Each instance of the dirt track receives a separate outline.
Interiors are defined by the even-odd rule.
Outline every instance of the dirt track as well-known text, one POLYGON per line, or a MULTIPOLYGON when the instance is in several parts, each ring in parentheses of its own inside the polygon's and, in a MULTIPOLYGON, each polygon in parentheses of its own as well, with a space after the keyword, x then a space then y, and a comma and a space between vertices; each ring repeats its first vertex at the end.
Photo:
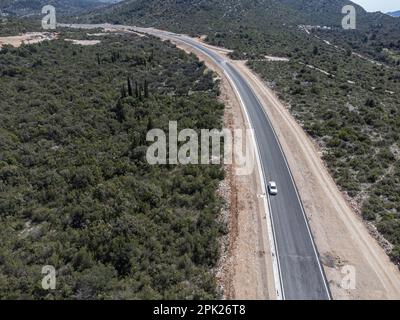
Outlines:
POLYGON ((31 33, 27 33, 16 36, 0 37, 0 49, 2 45, 10 45, 15 47, 19 47, 23 44, 33 44, 41 42, 47 40, 52 40, 56 38, 58 34, 43 32, 29 32, 31 33))

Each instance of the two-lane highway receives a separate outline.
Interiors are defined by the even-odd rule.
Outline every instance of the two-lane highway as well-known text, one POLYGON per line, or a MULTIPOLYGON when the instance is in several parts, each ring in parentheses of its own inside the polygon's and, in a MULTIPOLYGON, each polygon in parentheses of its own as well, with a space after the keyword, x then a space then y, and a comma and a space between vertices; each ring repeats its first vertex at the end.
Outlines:
POLYGON ((270 181, 276 181, 279 190, 278 195, 269 197, 269 201, 279 262, 282 285, 282 292, 285 299, 330 299, 330 294, 319 258, 308 224, 306 216, 288 165, 272 126, 259 101, 252 90, 244 79, 231 65, 227 63, 226 67, 237 88, 247 109, 255 133, 262 166, 265 185, 270 181))

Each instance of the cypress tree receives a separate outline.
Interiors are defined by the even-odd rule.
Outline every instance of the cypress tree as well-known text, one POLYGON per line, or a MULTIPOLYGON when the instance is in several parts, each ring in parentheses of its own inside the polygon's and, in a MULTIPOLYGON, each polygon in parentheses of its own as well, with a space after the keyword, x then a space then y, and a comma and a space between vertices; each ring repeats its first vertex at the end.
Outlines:
POLYGON ((147 131, 149 131, 153 129, 154 127, 153 122, 151 117, 149 117, 148 120, 147 127, 147 131))
POLYGON ((133 96, 133 91, 131 81, 129 77, 127 79, 128 88, 128 92, 129 96, 133 96))
POLYGON ((125 86, 126 85, 122 85, 121 90, 121 96, 122 98, 126 98, 127 96, 125 86))
POLYGON ((139 90, 139 100, 142 100, 142 85, 139 85, 138 92, 139 90))
POLYGON ((121 99, 119 99, 115 108, 114 111, 116 115, 117 119, 119 122, 123 122, 125 119, 125 114, 123 105, 121 99))
POLYGON ((138 98, 139 96, 139 90, 137 81, 135 81, 135 97, 138 98))
POLYGON ((149 97, 149 93, 148 82, 149 81, 145 80, 144 85, 144 94, 145 98, 148 98, 149 97))

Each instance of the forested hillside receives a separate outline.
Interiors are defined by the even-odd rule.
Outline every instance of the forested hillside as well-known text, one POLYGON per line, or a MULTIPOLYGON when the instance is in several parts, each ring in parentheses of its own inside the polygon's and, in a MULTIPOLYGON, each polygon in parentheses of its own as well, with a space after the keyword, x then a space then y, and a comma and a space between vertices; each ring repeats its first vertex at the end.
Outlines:
POLYGON ((177 120, 180 128, 220 128, 223 106, 215 100, 218 90, 212 74, 193 56, 188 56, 167 43, 131 35, 113 35, 100 37, 101 43, 93 46, 80 46, 62 40, 66 38, 87 38, 86 33, 61 33, 59 40, 17 48, 5 47, 0 52, 0 256, 0 299, 20 298, 51 299, 158 299, 210 299, 219 297, 212 270, 219 256, 218 238, 226 228, 216 221, 222 204, 215 192, 224 173, 219 166, 150 166, 145 159, 147 130, 154 128, 168 129, 168 121, 177 120), (42 268, 51 264, 57 269, 57 290, 45 291, 41 288, 42 268), (128 78, 130 85, 137 90, 128 89, 128 78))
POLYGON ((8 17, 2 23, 0 19, 0 37, 7 36, 14 36, 22 33, 29 32, 40 31, 44 31, 41 27, 41 23, 42 22, 37 19, 23 19, 25 20, 18 19, 14 17, 8 17))
POLYGON ((341 28, 343 6, 352 2, 343 0, 262 0, 252 1, 230 0, 150 1, 128 0, 102 12, 92 12, 82 19, 97 22, 104 21, 156 27, 168 30, 196 35, 205 34, 208 42, 235 50, 231 57, 249 60, 250 66, 267 80, 280 94, 282 99, 286 101, 292 113, 320 146, 327 164, 338 184, 353 200, 361 211, 364 218, 375 223, 379 230, 394 246, 390 256, 400 264, 400 205, 399 190, 400 162, 399 139, 400 113, 398 99, 400 95, 400 20, 380 13, 367 13, 358 5, 356 30, 345 30, 341 28), (277 55, 289 58, 290 62, 267 62, 264 55, 277 55), (301 25, 312 25, 309 35, 301 25), (330 27, 324 29, 317 25, 330 27))
POLYGON ((85 21, 123 23, 164 28, 172 31, 208 35, 208 41, 246 53, 255 54, 262 54, 266 50, 274 50, 287 51, 287 48, 293 49, 296 45, 302 46, 304 41, 298 34, 298 25, 318 25, 331 27, 330 31, 314 30, 317 34, 324 32, 324 36, 336 44, 357 50, 372 57, 389 63, 393 63, 392 55, 383 49, 388 49, 400 54, 400 40, 398 36, 400 28, 400 20, 380 13, 368 13, 358 5, 346 0, 258 0, 254 1, 234 0, 187 0, 183 1, 167 0, 128 0, 103 10, 95 11, 85 16, 85 21), (342 7, 349 4, 355 6, 357 14, 357 29, 352 31, 343 31, 342 26, 342 7))

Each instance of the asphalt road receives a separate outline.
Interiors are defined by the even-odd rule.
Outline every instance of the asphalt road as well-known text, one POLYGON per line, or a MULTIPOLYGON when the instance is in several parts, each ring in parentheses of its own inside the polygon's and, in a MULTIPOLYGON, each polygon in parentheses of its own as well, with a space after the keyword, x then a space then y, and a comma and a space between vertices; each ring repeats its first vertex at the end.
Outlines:
POLYGON ((272 223, 274 232, 276 249, 278 257, 278 266, 280 270, 280 280, 283 298, 287 300, 324 300, 331 299, 329 288, 319 258, 298 193, 285 157, 271 124, 263 108, 252 89, 242 75, 222 56, 193 40, 187 37, 168 34, 173 38, 186 43, 207 54, 222 68, 235 84, 237 90, 240 95, 249 115, 251 125, 254 129, 260 157, 265 185, 270 181, 276 181, 279 191, 278 196, 269 196, 269 203, 272 223))

